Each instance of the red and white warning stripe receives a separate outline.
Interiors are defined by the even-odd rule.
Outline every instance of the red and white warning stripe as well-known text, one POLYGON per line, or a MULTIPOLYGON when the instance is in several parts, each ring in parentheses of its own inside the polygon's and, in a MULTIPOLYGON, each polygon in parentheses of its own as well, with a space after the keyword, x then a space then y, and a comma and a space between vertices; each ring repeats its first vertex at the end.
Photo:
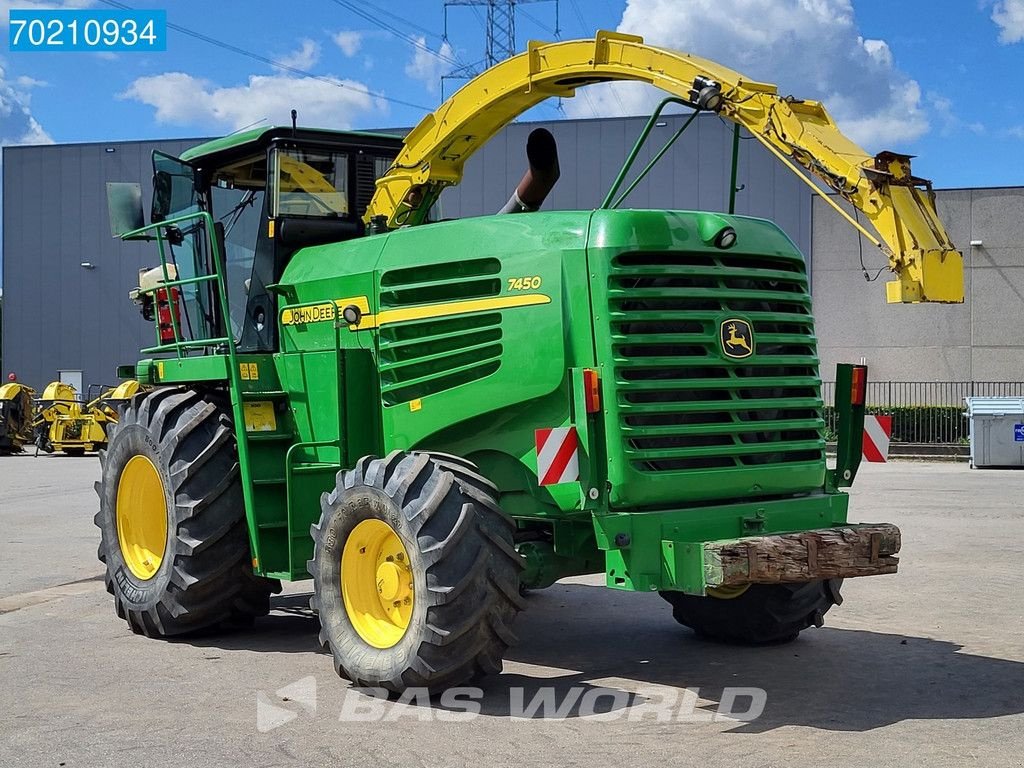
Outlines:
POLYGON ((888 453, 892 429, 892 417, 887 415, 869 415, 865 415, 863 445, 863 459, 869 462, 886 462, 888 453))
POLYGON ((539 484, 543 486, 577 481, 579 477, 578 438, 576 427, 562 427, 535 430, 535 437, 539 484))

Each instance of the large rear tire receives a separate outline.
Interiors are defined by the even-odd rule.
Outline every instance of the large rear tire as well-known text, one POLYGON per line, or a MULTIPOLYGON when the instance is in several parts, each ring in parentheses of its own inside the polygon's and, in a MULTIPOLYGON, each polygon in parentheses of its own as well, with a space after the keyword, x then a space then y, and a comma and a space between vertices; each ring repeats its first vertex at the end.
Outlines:
POLYGON ((723 592, 724 597, 687 595, 680 592, 660 592, 661 596, 672 605, 674 618, 681 624, 694 630, 698 635, 723 642, 753 645, 788 642, 795 639, 807 627, 823 625, 825 613, 833 606, 841 602, 839 591, 841 579, 797 584, 754 584, 734 597, 723 592))
POLYGON ((254 576, 233 428, 225 405, 215 396, 184 389, 164 388, 134 397, 112 429, 107 450, 100 452, 101 480, 95 484, 101 507, 94 520, 102 535, 97 557, 106 565, 106 587, 113 595, 116 612, 135 632, 156 637, 179 635, 225 624, 247 623, 269 611, 269 594, 280 590, 279 582, 254 576))
POLYGON ((445 454, 395 452, 384 458, 362 458, 353 469, 338 473, 336 490, 322 496, 320 522, 311 528, 315 557, 306 565, 315 582, 311 608, 318 613, 321 626, 320 641, 330 649, 337 673, 362 686, 382 687, 396 693, 411 687, 442 689, 483 675, 501 672, 503 653, 516 641, 510 627, 523 604, 518 590, 522 561, 513 547, 513 523, 497 508, 495 487, 470 462, 445 454))

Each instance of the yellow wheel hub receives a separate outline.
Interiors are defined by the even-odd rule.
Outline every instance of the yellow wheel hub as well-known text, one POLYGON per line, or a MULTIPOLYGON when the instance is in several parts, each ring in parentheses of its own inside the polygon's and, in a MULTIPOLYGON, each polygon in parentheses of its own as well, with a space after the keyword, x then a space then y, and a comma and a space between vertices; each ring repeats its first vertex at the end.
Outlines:
POLYGON ((341 560, 341 589, 346 612, 355 630, 365 642, 374 647, 383 649, 392 647, 400 641, 409 625, 414 605, 412 572, 407 550, 393 528, 382 520, 370 519, 359 523, 353 530, 346 541, 341 560))
POLYGON ((136 454, 125 465, 118 484, 115 515, 118 540, 122 555, 130 571, 141 580, 150 580, 159 569, 165 553, 168 527, 166 495, 156 467, 149 458, 136 454))
POLYGON ((749 584, 735 586, 723 586, 706 589, 707 596, 725 600, 738 598, 748 590, 750 586, 749 584))

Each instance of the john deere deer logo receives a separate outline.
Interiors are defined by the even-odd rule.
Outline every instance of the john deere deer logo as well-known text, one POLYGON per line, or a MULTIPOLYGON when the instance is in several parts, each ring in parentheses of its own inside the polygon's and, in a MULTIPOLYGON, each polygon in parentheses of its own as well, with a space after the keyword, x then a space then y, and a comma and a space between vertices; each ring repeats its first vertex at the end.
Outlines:
POLYGON ((722 322, 720 326, 720 335, 723 351, 726 356, 738 359, 745 358, 753 354, 754 341, 751 326, 747 321, 736 319, 729 319, 722 322))

